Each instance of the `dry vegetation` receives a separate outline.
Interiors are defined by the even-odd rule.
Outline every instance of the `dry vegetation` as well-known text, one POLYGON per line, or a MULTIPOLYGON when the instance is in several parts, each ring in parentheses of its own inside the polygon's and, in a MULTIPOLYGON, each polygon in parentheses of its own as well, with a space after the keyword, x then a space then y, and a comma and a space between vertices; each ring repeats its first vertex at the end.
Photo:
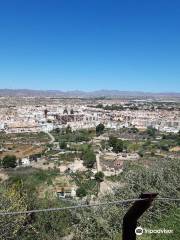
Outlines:
POLYGON ((18 158, 22 158, 27 156, 40 153, 44 150, 45 150, 45 145, 48 143, 49 139, 47 135, 43 133, 32 133, 12 134, 8 134, 0 133, 0 150, 1 148, 0 154, 0 158, 2 158, 6 155, 14 155, 18 158))
POLYGON ((18 158, 22 158, 33 154, 41 153, 45 148, 42 146, 37 146, 27 145, 18 144, 14 145, 9 145, 8 148, 12 150, 9 150, 0 152, 0 158, 2 158, 7 155, 14 155, 18 158))

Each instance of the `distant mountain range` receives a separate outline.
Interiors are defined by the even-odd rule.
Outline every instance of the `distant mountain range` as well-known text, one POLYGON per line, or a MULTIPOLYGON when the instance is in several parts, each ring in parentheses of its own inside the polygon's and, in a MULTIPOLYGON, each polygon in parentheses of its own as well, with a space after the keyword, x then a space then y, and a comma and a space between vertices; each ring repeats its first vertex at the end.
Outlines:
POLYGON ((134 91, 130 91, 110 90, 101 90, 89 92, 74 90, 75 91, 70 91, 50 90, 40 90, 20 89, 0 89, 0 96, 5 96, 26 97, 64 97, 74 98, 72 97, 81 98, 88 98, 92 97, 94 98, 105 97, 114 98, 129 97, 136 98, 134 97, 151 98, 149 97, 158 98, 180 98, 180 92, 170 92, 154 93, 148 92, 134 91))

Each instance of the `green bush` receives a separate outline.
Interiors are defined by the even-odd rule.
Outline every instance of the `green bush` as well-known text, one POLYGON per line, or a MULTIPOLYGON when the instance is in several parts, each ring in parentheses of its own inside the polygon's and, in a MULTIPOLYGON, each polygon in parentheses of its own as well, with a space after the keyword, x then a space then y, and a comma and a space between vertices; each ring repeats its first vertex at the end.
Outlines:
POLYGON ((103 134, 105 127, 105 126, 101 123, 97 125, 96 128, 96 133, 98 136, 102 134, 103 134))
POLYGON ((87 193, 85 189, 86 188, 80 187, 76 190, 76 193, 77 197, 83 198, 84 197, 88 194, 87 193))
POLYGON ((88 168, 92 168, 94 165, 96 161, 96 156, 93 150, 92 149, 88 149, 84 152, 83 153, 83 157, 82 155, 84 167, 85 166, 88 168))
POLYGON ((15 168, 17 166, 17 162, 15 161, 17 161, 16 156, 12 155, 6 155, 3 159, 1 165, 2 163, 2 167, 5 168, 15 168))
POLYGON ((110 147, 112 147, 114 152, 118 153, 123 151, 124 147, 124 144, 122 140, 117 138, 113 136, 110 136, 109 139, 109 143, 110 147))

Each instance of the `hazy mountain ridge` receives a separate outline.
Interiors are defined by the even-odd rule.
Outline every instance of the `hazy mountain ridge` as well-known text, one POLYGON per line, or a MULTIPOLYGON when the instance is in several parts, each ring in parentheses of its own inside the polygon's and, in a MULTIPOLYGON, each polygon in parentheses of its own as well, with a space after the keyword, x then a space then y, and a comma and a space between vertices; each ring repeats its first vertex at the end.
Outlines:
POLYGON ((83 97, 81 98, 90 97, 129 97, 167 97, 171 97, 180 98, 180 92, 166 92, 154 93, 148 92, 134 91, 130 91, 110 90, 101 90, 93 91, 89 92, 76 90, 72 91, 51 90, 41 90, 21 89, 0 89, 0 96, 5 96, 34 97, 83 97))

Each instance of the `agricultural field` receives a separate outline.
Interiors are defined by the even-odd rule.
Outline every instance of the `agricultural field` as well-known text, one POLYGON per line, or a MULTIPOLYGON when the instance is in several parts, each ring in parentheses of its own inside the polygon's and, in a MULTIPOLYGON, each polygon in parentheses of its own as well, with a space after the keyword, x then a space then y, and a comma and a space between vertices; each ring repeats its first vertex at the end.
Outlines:
POLYGON ((48 135, 44 133, 30 133, 12 134, 8 134, 0 133, 0 158, 2 158, 7 155, 14 155, 18 158, 21 158, 36 154, 43 152, 46 148, 46 146, 50 140, 48 135))

